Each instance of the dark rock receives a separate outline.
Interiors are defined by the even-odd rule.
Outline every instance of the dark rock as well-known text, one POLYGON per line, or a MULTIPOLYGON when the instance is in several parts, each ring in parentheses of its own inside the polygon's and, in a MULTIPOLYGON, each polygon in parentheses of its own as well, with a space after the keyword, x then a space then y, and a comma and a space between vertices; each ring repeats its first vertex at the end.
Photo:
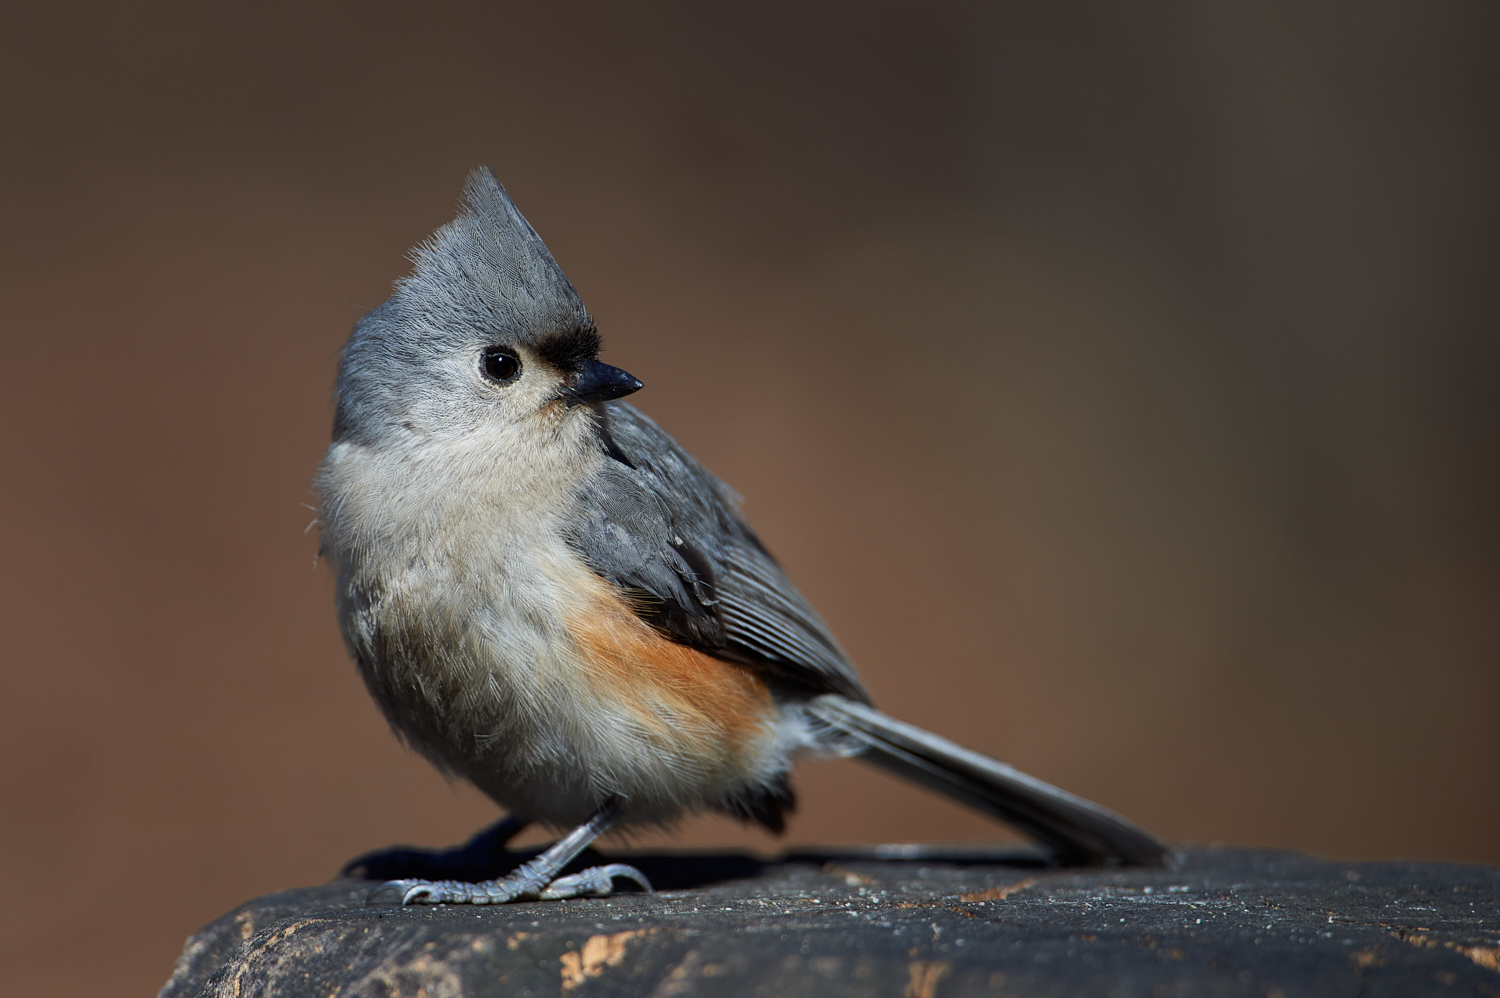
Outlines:
POLYGON ((368 906, 369 882, 345 879, 257 898, 191 936, 162 996, 424 996, 757 995, 859 995, 925 998, 977 995, 1245 996, 1468 994, 1500 996, 1500 868, 1412 862, 1334 863, 1285 852, 1187 849, 1175 870, 1055 870, 1017 853, 934 849, 794 853, 769 862, 738 854, 613 855, 639 866, 660 886, 657 894, 479 908, 368 906))

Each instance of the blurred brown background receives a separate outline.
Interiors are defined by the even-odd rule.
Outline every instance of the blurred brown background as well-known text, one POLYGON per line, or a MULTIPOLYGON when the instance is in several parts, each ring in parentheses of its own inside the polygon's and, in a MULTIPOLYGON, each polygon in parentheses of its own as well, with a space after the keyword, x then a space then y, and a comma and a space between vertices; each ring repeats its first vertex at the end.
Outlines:
MULTIPOLYGON (((492 163, 600 319, 609 359, 646 380, 637 402, 746 497, 747 511, 863 667, 880 704, 1181 839, 1302 848, 1329 855, 1499 861, 1500 369, 1496 5, 1484 2, 928 4, 865 3, 512 5, 68 4, 11 9, 0 45, 0 246, 4 693, 0 700, 0 964, 13 994, 152 993, 191 930, 249 896, 326 878, 355 852, 395 842, 454 843, 495 815, 472 790, 451 788, 388 735, 339 646, 326 570, 315 566, 308 481, 327 439, 335 354, 355 318, 385 297, 409 247, 450 217, 466 170, 492 163)), ((1002 834, 994 825, 847 762, 805 766, 792 842, 972 839, 1002 834)), ((710 819, 687 823, 678 842, 776 848, 773 840, 710 819)))

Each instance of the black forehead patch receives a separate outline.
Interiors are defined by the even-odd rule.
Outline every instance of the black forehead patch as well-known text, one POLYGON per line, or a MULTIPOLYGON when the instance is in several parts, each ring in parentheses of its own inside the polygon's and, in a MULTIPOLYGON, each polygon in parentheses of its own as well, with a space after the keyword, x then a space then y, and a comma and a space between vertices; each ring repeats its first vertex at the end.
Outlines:
POLYGON ((541 340, 534 348, 536 352, 544 361, 562 370, 574 370, 584 361, 596 358, 601 347, 602 339, 594 323, 589 319, 578 327, 550 334, 541 340))

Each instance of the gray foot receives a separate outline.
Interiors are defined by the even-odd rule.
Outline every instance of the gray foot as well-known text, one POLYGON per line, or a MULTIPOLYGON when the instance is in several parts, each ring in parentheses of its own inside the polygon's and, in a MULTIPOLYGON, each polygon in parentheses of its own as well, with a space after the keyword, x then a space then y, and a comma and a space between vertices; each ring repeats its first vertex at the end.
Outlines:
POLYGON ((558 874, 595 840, 619 820, 623 809, 618 802, 610 801, 600 808, 594 815, 543 852, 501 879, 472 882, 457 880, 398 879, 384 882, 367 896, 367 903, 434 904, 498 904, 531 897, 550 900, 574 897, 585 894, 606 895, 612 892, 614 877, 628 877, 650 891, 650 884, 640 872, 628 866, 616 864, 593 868, 571 876, 559 878, 558 874))
POLYGON ((609 864, 604 866, 589 868, 575 874, 553 880, 538 896, 540 900, 559 900, 582 896, 608 896, 613 893, 613 882, 616 877, 632 880, 647 893, 652 893, 653 889, 647 878, 637 868, 624 864, 609 864))
POLYGON ((524 867, 503 879, 474 883, 459 881, 391 880, 374 889, 367 898, 368 904, 397 903, 404 906, 414 904, 466 904, 479 905, 500 904, 522 899, 559 900, 583 896, 607 896, 613 892, 613 882, 616 877, 632 880, 648 892, 653 889, 642 872, 624 864, 610 864, 592 868, 547 882, 524 867))

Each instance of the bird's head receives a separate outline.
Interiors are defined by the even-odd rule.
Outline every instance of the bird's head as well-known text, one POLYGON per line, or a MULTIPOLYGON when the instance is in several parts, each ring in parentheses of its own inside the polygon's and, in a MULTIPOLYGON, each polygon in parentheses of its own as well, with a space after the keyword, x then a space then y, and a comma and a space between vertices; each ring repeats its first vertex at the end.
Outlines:
POLYGON ((628 395, 643 386, 633 376, 599 361, 600 336, 582 301, 541 240, 488 168, 479 168, 468 177, 461 213, 413 251, 414 273, 400 281, 393 296, 359 320, 342 353, 338 376, 334 440, 376 446, 411 437, 452 439, 488 429, 519 428, 567 420, 589 405, 628 395))

